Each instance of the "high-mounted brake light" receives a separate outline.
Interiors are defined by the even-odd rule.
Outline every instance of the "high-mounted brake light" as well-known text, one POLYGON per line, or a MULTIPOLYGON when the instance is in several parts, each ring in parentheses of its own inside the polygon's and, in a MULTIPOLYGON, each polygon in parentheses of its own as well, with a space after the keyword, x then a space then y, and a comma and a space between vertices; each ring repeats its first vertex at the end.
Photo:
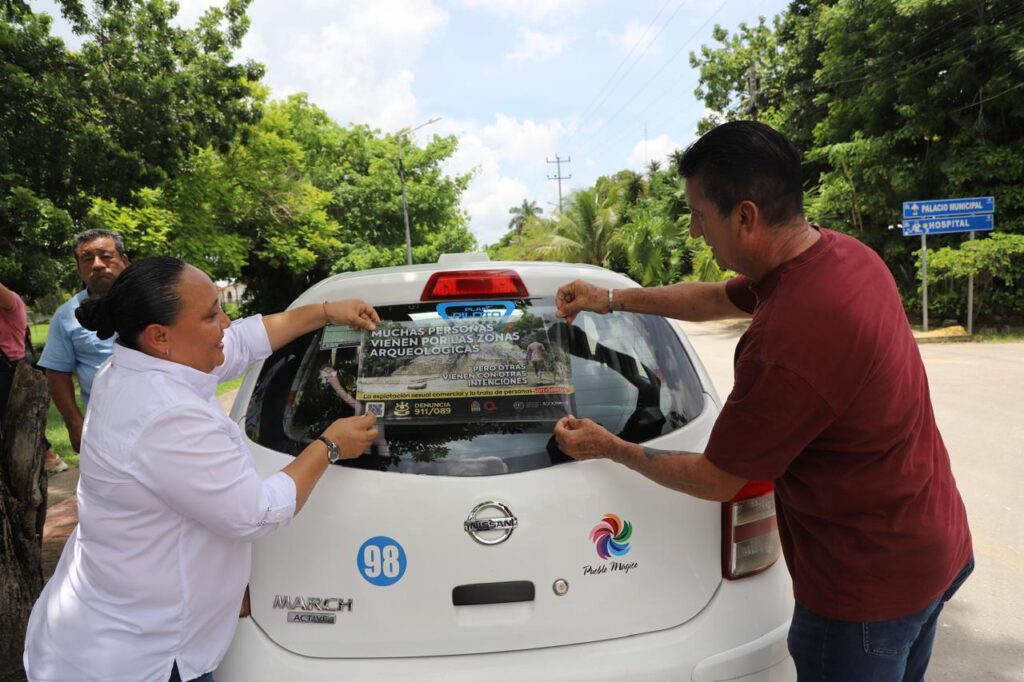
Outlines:
POLYGON ((449 271, 434 273, 427 282, 421 296, 421 301, 428 301, 450 299, 522 298, 530 296, 519 275, 514 270, 489 269, 484 270, 449 271))
POLYGON ((722 567, 723 577, 732 580, 750 576, 765 570, 777 561, 781 552, 781 546, 778 533, 773 484, 769 482, 750 481, 741 489, 733 499, 722 504, 722 567))

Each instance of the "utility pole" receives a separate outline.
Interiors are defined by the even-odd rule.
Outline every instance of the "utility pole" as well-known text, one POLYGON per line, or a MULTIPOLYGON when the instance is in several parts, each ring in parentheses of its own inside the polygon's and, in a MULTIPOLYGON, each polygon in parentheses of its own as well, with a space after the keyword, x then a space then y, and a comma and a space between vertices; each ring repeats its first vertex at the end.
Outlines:
POLYGON ((561 181, 564 179, 570 179, 572 178, 571 174, 567 176, 561 176, 561 164, 565 163, 566 164, 571 163, 571 157, 562 160, 556 152, 554 161, 546 158, 546 162, 549 164, 556 164, 556 176, 547 175, 548 180, 558 180, 558 191, 559 199, 558 204, 559 212, 562 213, 562 190, 561 181))
POLYGON ((398 152, 398 168, 401 186, 401 191, 405 236, 407 262, 408 266, 413 264, 413 260, 411 244, 411 235, 406 192, 406 187, 403 158, 403 144, 406 136, 411 133, 419 129, 437 122, 442 119, 439 117, 435 117, 415 127, 406 127, 395 134, 396 141, 398 152))
POLYGON ((756 64, 752 63, 748 71, 749 104, 748 108, 753 121, 758 121, 758 107, 757 103, 758 93, 758 80, 756 64))

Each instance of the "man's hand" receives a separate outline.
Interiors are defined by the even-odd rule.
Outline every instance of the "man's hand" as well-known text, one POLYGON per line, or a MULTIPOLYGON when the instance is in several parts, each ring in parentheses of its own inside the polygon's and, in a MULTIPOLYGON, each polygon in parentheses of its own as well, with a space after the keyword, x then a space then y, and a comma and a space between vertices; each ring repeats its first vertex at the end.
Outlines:
POLYGON ((356 329, 374 331, 380 323, 379 316, 373 307, 359 299, 347 299, 328 302, 326 308, 329 320, 333 323, 345 323, 356 329))
POLYGON ((67 427, 70 443, 72 448, 75 453, 80 453, 83 427, 83 421, 80 419, 76 419, 71 421, 66 425, 67 427))
POLYGON ((63 372, 47 369, 46 376, 52 400, 61 415, 67 429, 71 445, 75 453, 80 452, 82 434, 84 419, 76 401, 73 379, 71 372, 63 372))
POLYGON ((600 313, 608 313, 608 289, 594 286, 583 280, 576 280, 560 287, 556 295, 556 316, 565 319, 568 324, 572 324, 578 313, 586 311, 600 313))
POLYGON ((554 434, 560 449, 566 454, 575 459, 580 460, 600 458, 612 458, 621 440, 590 419, 580 419, 570 416, 558 420, 554 430, 554 434))

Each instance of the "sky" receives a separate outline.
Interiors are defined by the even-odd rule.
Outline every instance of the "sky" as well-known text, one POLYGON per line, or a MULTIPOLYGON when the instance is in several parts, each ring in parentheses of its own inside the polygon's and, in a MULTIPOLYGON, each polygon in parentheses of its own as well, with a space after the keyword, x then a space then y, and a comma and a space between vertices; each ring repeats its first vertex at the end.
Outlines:
MULTIPOLYGON (((410 134, 422 146, 435 134, 458 136, 458 150, 445 166, 448 173, 475 173, 461 203, 480 245, 495 243, 508 229, 509 209, 526 199, 537 203, 547 216, 558 208, 557 159, 561 159, 562 197, 625 168, 639 170, 692 142, 705 106, 694 95, 699 73, 689 65, 689 53, 709 43, 716 23, 732 33, 741 22, 756 24, 758 16, 772 17, 784 10, 790 0, 254 0, 248 11, 252 23, 238 56, 266 64, 265 81, 275 99, 303 91, 340 124, 361 123, 388 133, 440 119, 410 134)), ((207 0, 180 0, 179 23, 190 27, 211 3, 207 0)), ((74 49, 79 42, 59 17, 53 28, 74 49)), ((32 8, 60 17, 51 0, 37 0, 32 8)))

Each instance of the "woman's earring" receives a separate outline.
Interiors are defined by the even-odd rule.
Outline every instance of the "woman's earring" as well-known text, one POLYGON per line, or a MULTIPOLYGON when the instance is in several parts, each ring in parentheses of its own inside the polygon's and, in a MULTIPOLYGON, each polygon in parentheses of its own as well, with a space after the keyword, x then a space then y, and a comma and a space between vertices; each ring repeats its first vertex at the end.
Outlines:
POLYGON ((170 351, 169 347, 165 349, 164 353, 165 357, 169 357, 170 353, 170 351))

